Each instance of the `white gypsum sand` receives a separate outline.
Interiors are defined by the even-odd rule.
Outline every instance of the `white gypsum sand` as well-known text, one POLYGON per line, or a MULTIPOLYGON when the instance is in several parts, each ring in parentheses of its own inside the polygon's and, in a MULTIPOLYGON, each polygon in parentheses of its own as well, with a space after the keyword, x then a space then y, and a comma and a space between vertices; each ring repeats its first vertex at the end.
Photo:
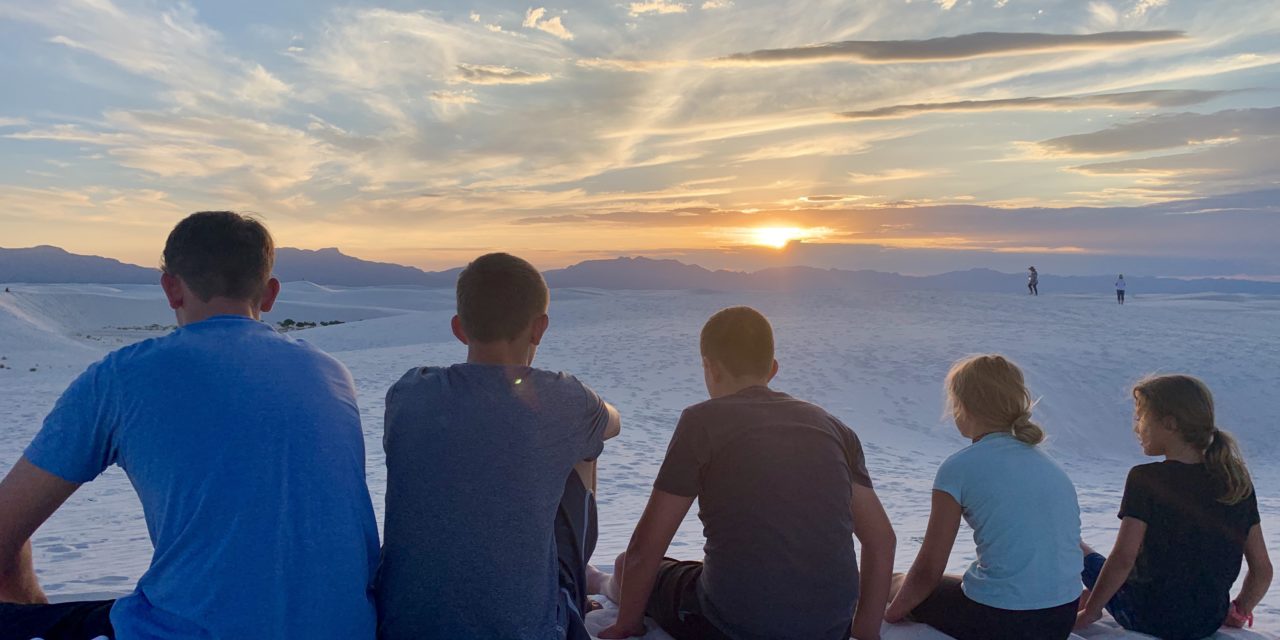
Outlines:
MULTIPOLYGON (((1007 353, 1025 369, 1032 391, 1042 398, 1035 415, 1051 436, 1046 448, 1067 467, 1079 490, 1086 541, 1105 553, 1119 526, 1115 517, 1128 467, 1144 461, 1133 438, 1128 385, 1146 373, 1182 371, 1204 377, 1216 395, 1221 426, 1239 435, 1256 481, 1265 532, 1280 516, 1280 470, 1272 423, 1279 412, 1280 298, 1227 295, 1140 296, 1120 308, 1106 291, 1096 296, 1038 296, 926 292, 746 294, 555 289, 551 327, 535 364, 575 373, 621 409, 624 434, 607 445, 600 461, 600 539, 595 559, 606 566, 625 548, 681 408, 705 398, 697 351, 697 332, 710 313, 727 305, 748 304, 761 309, 774 322, 781 370, 774 387, 823 405, 857 431, 867 449, 869 469, 898 534, 897 570, 907 569, 924 534, 933 474, 942 458, 966 444, 942 418, 941 378, 954 359, 977 351, 1007 353)), ((174 320, 156 286, 10 285, 12 293, 0 295, 0 424, 0 473, 9 470, 64 387, 90 363, 118 346, 164 333, 174 320)), ((338 357, 350 368, 357 384, 366 437, 369 485, 380 520, 386 479, 381 448, 383 399, 387 387, 413 365, 454 363, 466 354, 448 331, 454 292, 411 287, 341 288, 287 282, 280 305, 266 319, 344 323, 295 333, 338 357)), ((128 591, 147 567, 151 551, 140 506, 124 474, 115 468, 79 490, 33 539, 40 578, 51 596, 128 591)), ((675 557, 699 558, 702 540, 695 512, 690 514, 669 551, 675 557)), ((1273 590, 1256 611, 1258 629, 1280 633, 1280 594, 1273 590)), ((973 556, 971 533, 963 527, 948 570, 960 573, 973 556)), ((885 638, 929 638, 921 631, 900 627, 885 638)), ((1099 626, 1094 637, 1119 637, 1117 631, 1099 626)), ((1273 535, 1270 549, 1279 556, 1280 544, 1273 535)))

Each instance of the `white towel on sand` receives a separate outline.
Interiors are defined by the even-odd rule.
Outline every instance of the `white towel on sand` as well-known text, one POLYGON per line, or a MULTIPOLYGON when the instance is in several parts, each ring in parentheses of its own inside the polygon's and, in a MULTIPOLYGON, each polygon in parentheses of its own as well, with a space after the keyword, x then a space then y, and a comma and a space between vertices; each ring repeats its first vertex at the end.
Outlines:
MULTIPOLYGON (((884 624, 882 628, 882 640, 951 640, 950 637, 922 624, 907 623, 905 624, 884 624)), ((1125 631, 1108 618, 1104 618, 1103 622, 1097 623, 1085 630, 1071 636, 1071 640, 1102 640, 1141 639, 1153 640, 1151 636, 1125 631)), ((605 608, 588 614, 586 624, 588 631, 594 635, 614 622, 617 614, 616 605, 604 598, 596 598, 605 608)), ((1280 640, 1275 636, 1247 630, 1225 629, 1212 636, 1210 640, 1280 640)), ((672 640, 670 636, 657 627, 651 620, 645 620, 649 631, 641 638, 645 640, 672 640)))

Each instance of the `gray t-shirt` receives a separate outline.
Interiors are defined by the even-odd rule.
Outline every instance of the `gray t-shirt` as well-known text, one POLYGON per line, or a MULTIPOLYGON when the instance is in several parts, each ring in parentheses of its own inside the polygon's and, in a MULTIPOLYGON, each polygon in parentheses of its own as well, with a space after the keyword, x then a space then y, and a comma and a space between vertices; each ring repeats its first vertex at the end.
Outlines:
POLYGON ((527 640, 563 640, 566 631, 558 625, 558 586, 553 524, 566 479, 576 463, 599 456, 608 419, 607 404, 573 376, 525 367, 461 364, 445 368, 428 367, 410 370, 387 394, 384 445, 388 472, 383 549, 376 584, 381 640, 415 639, 500 638, 527 640))
POLYGON ((871 486, 860 441, 850 429, 821 408, 761 385, 688 407, 681 416, 654 485, 656 489, 680 496, 698 497, 706 541, 704 567, 698 586, 703 613, 719 628, 734 638, 846 639, 859 591, 851 509, 853 485, 871 486))

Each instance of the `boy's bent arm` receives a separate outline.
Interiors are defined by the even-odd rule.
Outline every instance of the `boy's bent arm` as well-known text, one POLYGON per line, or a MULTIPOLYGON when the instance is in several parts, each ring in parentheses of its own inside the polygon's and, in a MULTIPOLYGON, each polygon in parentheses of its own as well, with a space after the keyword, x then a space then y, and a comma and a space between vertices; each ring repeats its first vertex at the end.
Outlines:
POLYGON ((603 439, 606 440, 612 439, 620 434, 621 428, 620 414, 616 407, 605 401, 605 408, 608 414, 608 421, 603 433, 603 439))
POLYGON ((1268 590, 1273 577, 1273 569, 1260 524, 1255 524, 1250 528, 1244 549, 1244 554, 1248 569, 1239 595, 1236 600, 1237 607, 1245 615, 1251 614, 1268 590))
POLYGON ((34 573, 29 538, 79 486, 38 468, 24 457, 19 459, 0 484, 0 602, 27 604, 38 604, 48 602, 34 573))
POLYGON ((1088 626, 1099 619, 1105 606, 1124 584, 1133 568, 1148 526, 1144 521, 1131 517, 1126 517, 1122 519, 1116 542, 1083 606, 1077 618, 1076 629, 1088 626))
POLYGON ((851 507, 854 533, 861 544, 860 569, 860 592, 853 624, 853 637, 857 640, 873 640, 879 638, 880 628, 888 602, 888 596, 896 548, 896 537, 890 521, 874 489, 854 483, 851 507))
POLYGON ((923 543, 901 589, 893 600, 885 614, 885 619, 890 622, 898 622, 902 620, 931 594, 941 580, 958 532, 962 515, 962 508, 953 496, 947 492, 934 489, 932 493, 931 513, 923 543))
POLYGON ((643 630, 643 622, 646 605, 652 590, 661 561, 680 524, 692 506, 695 497, 680 496, 654 489, 645 510, 638 523, 626 551, 624 567, 615 567, 615 573, 620 572, 622 577, 621 591, 617 621, 613 626, 600 634, 600 638, 628 636, 617 634, 643 630))

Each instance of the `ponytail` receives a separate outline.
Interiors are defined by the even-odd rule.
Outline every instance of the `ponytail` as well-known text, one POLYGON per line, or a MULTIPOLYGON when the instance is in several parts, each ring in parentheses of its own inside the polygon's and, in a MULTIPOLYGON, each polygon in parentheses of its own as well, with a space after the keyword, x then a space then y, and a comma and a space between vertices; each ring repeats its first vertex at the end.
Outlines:
POLYGON ((1218 501, 1230 505, 1236 504, 1247 498, 1253 491, 1252 481, 1235 438, 1231 434, 1216 427, 1212 394, 1202 381, 1187 375, 1163 375, 1149 377, 1138 382, 1133 389, 1133 395, 1139 411, 1161 418, 1172 418, 1178 436, 1186 443, 1204 452, 1205 467, 1221 489, 1218 501))
POLYGON ((985 430, 1006 432, 1024 444, 1037 445, 1045 439, 1045 431, 1032 420, 1032 409, 1036 403, 1026 385, 1023 373, 1013 362, 998 354, 970 356, 954 363, 945 381, 947 411, 953 418, 965 414, 985 430))
POLYGON ((1222 503, 1233 505, 1245 500, 1253 491, 1251 479, 1235 438, 1226 431, 1214 429, 1213 437, 1205 453, 1206 468, 1225 489, 1218 499, 1222 503))
POLYGON ((1045 432, 1041 427, 1032 421, 1030 412, 1028 411, 1020 416, 1013 424, 1011 430, 1014 438, 1026 444, 1033 445, 1039 445, 1045 438, 1045 432))

